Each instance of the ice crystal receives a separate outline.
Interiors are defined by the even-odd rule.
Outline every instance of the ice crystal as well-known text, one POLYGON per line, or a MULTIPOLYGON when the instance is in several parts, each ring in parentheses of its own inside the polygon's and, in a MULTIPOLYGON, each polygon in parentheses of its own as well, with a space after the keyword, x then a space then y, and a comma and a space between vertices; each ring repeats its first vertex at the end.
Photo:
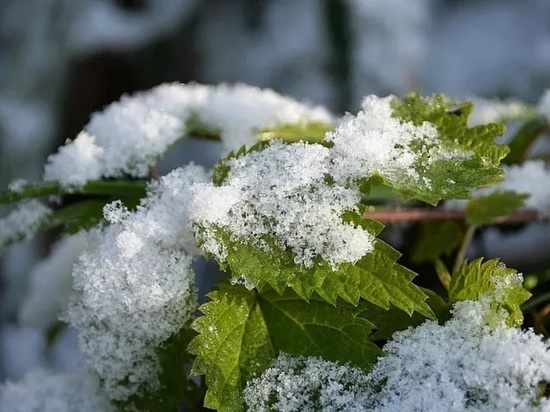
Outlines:
POLYGON ((39 201, 34 199, 20 203, 18 207, 11 212, 5 217, 0 219, 0 247, 7 242, 20 239, 27 240, 31 239, 44 221, 52 212, 52 210, 39 201))

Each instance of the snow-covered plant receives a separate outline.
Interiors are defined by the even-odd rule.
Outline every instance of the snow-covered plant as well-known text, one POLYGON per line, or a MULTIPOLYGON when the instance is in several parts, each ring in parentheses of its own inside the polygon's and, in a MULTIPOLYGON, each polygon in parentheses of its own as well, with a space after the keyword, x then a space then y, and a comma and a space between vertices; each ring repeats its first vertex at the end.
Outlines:
MULTIPOLYGON (((548 294, 532 295, 523 285, 523 276, 496 259, 465 259, 476 229, 499 223, 533 221, 548 216, 549 196, 540 182, 549 175, 543 160, 524 162, 535 138, 520 127, 508 146, 494 142, 506 130, 501 123, 469 125, 472 103, 458 103, 445 96, 365 97, 361 112, 337 119, 321 107, 311 107, 269 91, 246 86, 216 86, 168 84, 121 99, 95 115, 81 133, 48 158, 42 182, 15 181, 0 197, 0 203, 21 202, 0 224, 0 245, 28 238, 41 231, 60 227, 68 233, 33 272, 30 297, 20 312, 21 321, 50 331, 61 327, 54 317, 76 329, 85 364, 79 377, 48 376, 42 371, 32 373, 21 382, 4 384, 0 390, 0 411, 11 410, 23 396, 33 408, 68 410, 78 401, 83 408, 156 411, 216 409, 222 411, 367 411, 450 410, 454 411, 549 410, 546 387, 550 379, 550 351, 542 336, 521 329, 524 310, 533 311, 548 301, 548 294), (185 135, 221 140, 227 152, 211 171, 190 163, 160 177, 155 166, 158 159, 185 135), (382 238, 385 221, 420 221, 420 233, 411 240, 405 257, 410 265, 429 261, 434 267, 424 266, 419 287, 414 271, 397 262, 402 255, 382 238), (192 262, 205 257, 214 259, 225 274, 200 307, 192 262), (66 289, 68 272, 72 273, 72 291, 66 289), (525 175, 537 177, 524 187, 525 175), (50 197, 48 207, 38 199, 50 197), (396 210, 390 206, 409 201, 396 210), (435 207, 444 200, 447 208, 435 207)), ((544 123, 545 116, 529 114, 524 126, 544 123)), ((537 330, 544 333, 543 313, 537 312, 537 330)))

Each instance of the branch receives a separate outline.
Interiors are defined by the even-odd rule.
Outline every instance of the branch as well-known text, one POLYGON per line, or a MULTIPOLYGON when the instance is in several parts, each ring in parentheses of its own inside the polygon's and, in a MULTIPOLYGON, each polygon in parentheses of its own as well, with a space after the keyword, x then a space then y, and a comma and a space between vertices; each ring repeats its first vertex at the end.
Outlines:
MULTIPOLYGON (((450 210, 435 208, 431 209, 427 208, 394 209, 388 210, 376 210, 372 211, 370 208, 364 214, 364 218, 377 220, 382 223, 395 223, 406 222, 429 221, 450 220, 461 221, 466 220, 467 215, 465 211, 450 210)), ((534 209, 523 209, 506 216, 495 218, 492 223, 496 225, 507 224, 527 223, 545 219, 545 217, 540 212, 534 209)))

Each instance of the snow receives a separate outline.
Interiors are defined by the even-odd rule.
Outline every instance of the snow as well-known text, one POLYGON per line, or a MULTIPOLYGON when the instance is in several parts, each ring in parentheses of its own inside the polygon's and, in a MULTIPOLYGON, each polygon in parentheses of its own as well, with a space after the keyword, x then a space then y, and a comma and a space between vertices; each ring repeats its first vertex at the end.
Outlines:
POLYGON ((0 219, 0 247, 4 244, 11 241, 20 239, 25 240, 30 240, 36 233, 40 226, 53 211, 38 200, 31 199, 20 203, 17 208, 12 211, 6 216, 0 219))
POLYGON ((489 312, 488 303, 465 301, 454 304, 452 319, 442 326, 435 321, 428 321, 417 327, 396 333, 384 347, 385 356, 381 357, 369 373, 347 366, 313 357, 294 358, 281 354, 272 366, 259 377, 248 382, 244 394, 244 400, 251 411, 268 411, 272 407, 279 411, 327 411, 374 410, 382 412, 418 411, 435 412, 440 411, 467 412, 518 411, 530 412, 547 411, 550 406, 549 400, 543 397, 537 405, 540 384, 550 380, 550 349, 547 342, 533 332, 503 326, 504 322, 493 330, 486 323, 489 312))
POLYGON ((87 371, 81 370, 71 373, 55 375, 40 369, 36 369, 28 373, 20 382, 7 382, 0 386, 0 412, 28 412, 32 411, 49 412, 71 412, 75 411, 86 412, 108 412, 116 410, 103 393, 100 388, 98 379, 87 371))
POLYGON ((283 249, 290 248, 294 255, 295 263, 311 268, 315 257, 319 256, 334 266, 344 262, 355 262, 374 249, 374 238, 362 229, 342 221, 341 216, 347 210, 355 210, 360 198, 356 190, 326 183, 325 176, 331 172, 330 149, 318 144, 297 143, 289 145, 274 140, 262 151, 254 151, 238 158, 229 160, 230 172, 221 186, 210 184, 196 185, 193 190, 193 205, 191 209, 191 220, 195 223, 198 237, 205 229, 202 248, 222 261, 226 258, 226 251, 216 234, 215 227, 226 229, 234 241, 250 242, 266 250, 271 250, 266 240, 273 236, 277 245, 283 249))
POLYGON ((178 169, 150 186, 146 197, 135 212, 127 210, 119 201, 105 207, 105 216, 112 224, 104 229, 97 229, 92 240, 96 247, 81 254, 73 269, 75 293, 71 296, 68 307, 63 319, 78 331, 79 346, 84 355, 86 364, 97 373, 104 383, 106 392, 112 399, 123 400, 135 394, 157 390, 160 385, 158 378, 161 367, 156 351, 161 344, 178 332, 190 320, 196 305, 196 295, 194 287, 194 274, 191 268, 191 257, 183 245, 194 246, 194 241, 184 241, 186 237, 192 238, 185 208, 191 185, 207 178, 201 167, 191 165, 184 169, 178 169))
POLYGON ((274 410, 284 412, 302 411, 307 412, 324 411, 339 412, 354 411, 361 412, 367 410, 364 406, 366 400, 359 395, 367 383, 367 375, 360 369, 327 361, 316 357, 302 357, 294 358, 284 353, 279 356, 271 367, 265 371, 260 377, 248 382, 243 394, 243 398, 249 412, 266 412, 274 410))
POLYGON ((96 113, 75 140, 61 147, 57 153, 50 156, 44 172, 44 180, 54 180, 69 188, 103 177, 121 177, 125 175, 144 177, 162 154, 186 134, 189 121, 196 121, 202 127, 218 132, 227 150, 237 149, 246 144, 250 145, 256 142, 255 132, 280 125, 310 121, 330 123, 332 119, 329 113, 321 107, 310 107, 268 89, 264 90, 244 85, 210 87, 196 84, 187 85, 175 84, 160 85, 148 91, 126 96, 106 107, 102 112, 96 113))
POLYGON ((46 329, 56 323, 60 314, 66 309, 69 296, 72 290, 72 266, 80 254, 91 246, 85 233, 81 232, 77 234, 64 236, 54 245, 49 255, 37 263, 29 274, 29 289, 26 297, 23 301, 18 314, 20 324, 25 326, 46 329))
POLYGON ((395 96, 379 97, 370 94, 364 99, 361 111, 355 116, 348 115, 340 122, 335 131, 327 133, 326 140, 335 144, 332 149, 334 161, 336 165, 333 177, 343 184, 350 180, 356 180, 373 174, 377 174, 391 181, 399 180, 405 177, 417 181, 421 178, 416 170, 418 160, 423 153, 417 149, 413 149, 412 144, 416 141, 421 140, 425 142, 424 146, 437 146, 439 134, 432 123, 426 122, 419 126, 392 116, 393 112, 391 103, 395 96))

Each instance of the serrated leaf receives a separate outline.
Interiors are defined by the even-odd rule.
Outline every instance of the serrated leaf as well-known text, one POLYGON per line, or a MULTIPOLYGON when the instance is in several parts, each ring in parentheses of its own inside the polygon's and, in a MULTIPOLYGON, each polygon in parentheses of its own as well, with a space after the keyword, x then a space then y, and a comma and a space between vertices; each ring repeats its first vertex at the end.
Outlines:
POLYGON ((428 261, 433 261, 444 255, 448 255, 459 246, 464 234, 462 228, 457 222, 451 220, 442 222, 423 222, 421 228, 421 233, 412 250, 411 259, 414 263, 420 263, 428 261))
POLYGON ((526 301, 531 295, 527 290, 522 287, 522 280, 515 269, 508 268, 497 259, 492 259, 485 262, 480 258, 469 263, 465 262, 456 273, 453 274, 449 290, 449 297, 452 302, 467 300, 472 300, 477 301, 481 299, 490 299, 492 308, 496 313, 502 309, 506 310, 509 315, 506 322, 511 326, 519 326, 523 321, 522 311, 519 306, 526 301))
POLYGON ((514 191, 496 191, 484 196, 477 196, 470 200, 466 208, 466 220, 468 224, 479 226, 492 223, 496 218, 506 216, 512 213, 525 205, 525 200, 530 196, 527 194, 521 194, 514 191))
POLYGON ((505 145, 495 144, 494 138, 503 134, 505 129, 504 125, 494 123, 472 127, 468 126, 468 119, 473 107, 473 103, 462 103, 457 106, 452 100, 443 95, 435 95, 429 98, 424 98, 418 94, 412 93, 402 100, 395 98, 392 102, 393 116, 416 125, 429 121, 439 132, 439 140, 437 144, 417 140, 411 148, 419 156, 413 166, 421 179, 410 178, 405 174, 397 179, 383 178, 385 184, 389 185, 405 199, 413 198, 435 205, 440 199, 467 198, 472 189, 488 186, 502 180, 502 171, 499 167, 500 160, 505 157, 509 150, 505 145))
MULTIPOLYGON (((273 238, 265 236, 261 239, 268 248, 263 248, 246 239, 233 239, 228 232, 218 227, 214 230, 216 236, 229 252, 224 262, 218 262, 223 269, 229 267, 235 277, 244 279, 247 285, 262 289, 267 285, 281 293, 289 286, 303 299, 309 300, 314 291, 329 303, 335 303, 338 297, 356 305, 361 297, 386 309, 392 304, 409 314, 415 311, 432 318, 433 313, 425 301, 428 297, 411 281, 417 274, 395 263, 401 254, 380 239, 376 239, 373 252, 366 255, 356 263, 341 263, 336 269, 317 255, 314 259, 314 264, 309 268, 295 263, 291 250, 281 248, 273 238)), ((363 219, 357 212, 346 212, 344 220, 355 224, 375 236, 382 230, 383 225, 375 221, 363 219)))
POLYGON ((194 328, 200 334, 190 343, 189 350, 197 356, 193 372, 206 375, 208 390, 204 406, 222 411, 242 411, 241 392, 247 381, 257 376, 267 368, 281 351, 293 355, 320 356, 328 360, 346 362, 368 369, 383 352, 368 339, 373 328, 372 324, 360 316, 361 309, 346 304, 333 306, 316 297, 307 302, 288 289, 282 296, 272 290, 259 294, 240 286, 221 285, 220 289, 209 294, 210 301, 199 309, 205 314, 194 322, 194 328))

